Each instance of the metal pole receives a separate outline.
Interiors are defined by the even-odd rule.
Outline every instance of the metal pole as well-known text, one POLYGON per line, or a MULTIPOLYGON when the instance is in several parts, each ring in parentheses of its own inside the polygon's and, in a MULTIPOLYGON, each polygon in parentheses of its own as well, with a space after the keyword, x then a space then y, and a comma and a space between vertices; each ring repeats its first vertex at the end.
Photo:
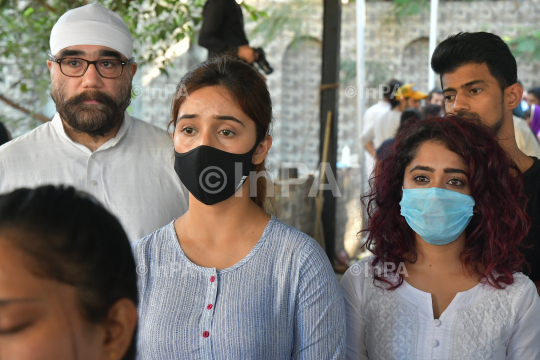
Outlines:
POLYGON ((428 92, 435 87, 435 75, 431 68, 431 58, 435 49, 437 45, 437 32, 438 12, 438 8, 439 0, 431 0, 430 13, 430 26, 429 49, 429 60, 428 69, 429 73, 428 82, 428 92))
MULTIPOLYGON (((364 126, 363 117, 366 110, 365 93, 366 82, 365 77, 365 36, 366 14, 366 5, 365 0, 356 0, 356 7, 356 72, 357 104, 358 140, 357 140, 360 165, 360 190, 362 195, 369 191, 368 180, 369 179, 368 168, 371 168, 366 163, 368 154, 366 155, 360 139, 363 131, 364 126)), ((366 214, 362 213, 361 218, 361 227, 363 230, 367 218, 366 214)))
MULTIPOLYGON (((327 172, 332 171, 337 180, 337 144, 338 124, 340 53, 341 15, 341 1, 331 0, 324 0, 322 58, 322 64, 320 116, 320 159, 323 160, 323 150, 322 146, 325 140, 325 132, 328 112, 332 112, 332 119, 329 138, 327 160, 330 166, 327 172)), ((323 229, 327 255, 331 263, 334 264, 335 252, 336 203, 336 198, 334 198, 334 192, 330 190, 324 190, 324 200, 322 216, 322 225, 323 229)))
MULTIPOLYGON (((358 138, 359 150, 359 159, 361 159, 362 168, 364 173, 365 169, 364 164, 364 150, 360 143, 360 137, 363 130, 363 117, 365 110, 365 21, 366 17, 365 12, 365 0, 356 0, 356 38, 357 42, 356 53, 356 71, 357 105, 358 131, 359 130, 358 138)), ((364 179, 365 174, 363 174, 363 179, 364 179)))

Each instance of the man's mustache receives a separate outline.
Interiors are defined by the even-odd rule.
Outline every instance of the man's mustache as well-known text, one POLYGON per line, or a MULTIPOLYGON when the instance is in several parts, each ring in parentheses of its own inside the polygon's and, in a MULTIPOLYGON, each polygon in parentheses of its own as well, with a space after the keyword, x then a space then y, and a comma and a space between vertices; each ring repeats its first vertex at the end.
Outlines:
POLYGON ((99 103, 108 107, 113 107, 117 106, 116 101, 109 95, 103 92, 96 90, 89 90, 75 95, 65 102, 67 106, 72 106, 81 104, 88 100, 93 100, 99 102, 99 103))
POLYGON ((447 115, 452 116, 452 115, 457 116, 463 117, 472 118, 479 120, 481 120, 480 115, 476 113, 472 112, 460 111, 452 113, 447 113, 447 115))

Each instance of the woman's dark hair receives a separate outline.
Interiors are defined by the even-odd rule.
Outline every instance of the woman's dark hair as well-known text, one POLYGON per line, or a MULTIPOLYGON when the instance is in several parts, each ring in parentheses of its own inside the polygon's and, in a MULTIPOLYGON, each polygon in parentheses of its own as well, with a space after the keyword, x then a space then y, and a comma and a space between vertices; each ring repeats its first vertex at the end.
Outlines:
POLYGON ((485 32, 477 32, 473 33, 461 32, 460 33, 450 36, 438 45, 433 54, 431 61, 431 66, 434 72, 440 75, 442 84, 442 75, 453 72, 463 65, 472 64, 486 64, 490 73, 498 82, 502 90, 512 85, 517 83, 517 63, 508 46, 500 37, 494 34, 485 32))
MULTIPOLYGON (((184 76, 178 85, 172 105, 172 120, 167 127, 176 126, 179 110, 188 95, 202 88, 212 86, 220 86, 227 90, 237 104, 247 116, 255 122, 257 134, 257 142, 263 141, 265 135, 269 134, 272 121, 272 101, 266 83, 256 69, 245 61, 230 55, 219 55, 198 65, 184 76)), ((257 196, 251 198, 259 207, 264 208, 266 200, 267 173, 264 161, 253 169, 258 174, 266 174, 257 178, 257 196)))
MULTIPOLYGON (((109 311, 116 301, 122 298, 128 298, 137 306, 138 297, 136 267, 129 241, 119 221, 89 195, 68 187, 47 185, 33 189, 22 188, 0 196, 0 232, 1 236, 30 257, 33 274, 37 276, 48 278, 70 285, 76 288, 83 316, 92 323, 100 323, 106 320, 109 311)), ((136 353, 136 330, 131 344, 122 360, 134 360, 136 353)))
MULTIPOLYGON (((471 195, 475 201, 475 213, 466 230, 465 248, 461 254, 464 265, 487 279, 488 283, 498 289, 513 282, 513 273, 521 270, 524 263, 524 257, 518 248, 523 238, 527 234, 531 222, 525 212, 526 199, 523 193, 522 176, 517 166, 512 162, 498 143, 491 129, 481 124, 478 120, 452 116, 445 116, 411 122, 399 133, 393 146, 382 160, 376 164, 372 181, 373 186, 370 194, 362 199, 368 210, 369 222, 368 228, 364 230, 368 235, 366 247, 375 255, 372 265, 380 263, 393 263, 396 270, 403 261, 416 261, 417 251, 414 232, 400 213, 400 205, 405 169, 415 157, 420 145, 428 141, 440 142, 450 150, 460 156, 469 168, 468 179, 471 195)), ((389 278, 376 275, 374 281, 381 281, 390 285, 387 289, 392 290, 402 285, 403 279, 395 270, 393 275, 399 275, 397 283, 389 278)))

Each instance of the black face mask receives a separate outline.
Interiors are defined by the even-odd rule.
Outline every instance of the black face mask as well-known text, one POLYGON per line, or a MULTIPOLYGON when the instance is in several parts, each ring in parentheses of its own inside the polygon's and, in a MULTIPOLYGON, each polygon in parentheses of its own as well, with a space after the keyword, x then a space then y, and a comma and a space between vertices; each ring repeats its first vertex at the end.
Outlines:
POLYGON ((175 150, 175 170, 181 181, 195 198, 207 205, 212 205, 218 203, 227 199, 234 195, 243 184, 255 166, 252 162, 252 157, 260 141, 257 141, 255 146, 248 152, 244 154, 235 154, 219 150, 213 147, 202 145, 195 148, 185 153, 177 153, 175 150))

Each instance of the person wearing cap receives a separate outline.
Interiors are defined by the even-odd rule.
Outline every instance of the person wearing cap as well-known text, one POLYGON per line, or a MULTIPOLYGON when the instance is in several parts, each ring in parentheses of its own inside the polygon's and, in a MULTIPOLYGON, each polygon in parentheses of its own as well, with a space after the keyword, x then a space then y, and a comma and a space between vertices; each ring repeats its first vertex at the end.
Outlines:
POLYGON ((132 79, 138 69, 133 57, 133 44, 130 32, 124 20, 114 12, 96 4, 90 4, 69 11, 62 15, 51 31, 50 42, 51 52, 47 63, 51 76, 51 95, 56 105, 57 112, 52 120, 0 148, 0 193, 6 193, 20 187, 34 187, 46 184, 67 184, 90 193, 119 218, 132 242, 167 224, 188 209, 187 194, 174 170, 173 141, 164 130, 130 116, 126 111, 131 99, 132 79))
POLYGON ((406 101, 406 108, 413 108, 420 109, 421 105, 421 100, 428 98, 428 94, 417 90, 413 83, 409 84, 406 84, 400 87, 398 91, 396 92, 396 96, 402 96, 406 101))
POLYGON ((406 84, 401 86, 398 90, 393 93, 389 100, 391 107, 392 108, 383 113, 364 129, 361 138, 361 142, 365 149, 376 159, 376 150, 381 146, 384 141, 393 138, 401 122, 401 116, 403 111, 407 108, 420 109, 420 100, 427 98, 427 94, 416 90, 413 84, 406 84))

